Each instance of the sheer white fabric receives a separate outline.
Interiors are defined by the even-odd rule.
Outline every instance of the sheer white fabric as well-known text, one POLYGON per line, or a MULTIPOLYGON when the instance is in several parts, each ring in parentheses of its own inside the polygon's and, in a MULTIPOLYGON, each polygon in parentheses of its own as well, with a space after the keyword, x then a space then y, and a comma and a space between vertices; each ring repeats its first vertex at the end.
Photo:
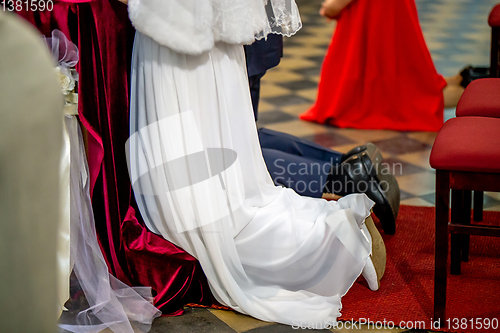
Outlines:
POLYGON ((197 54, 208 51, 219 41, 235 44, 251 44, 256 39, 264 38, 270 33, 275 33, 290 36, 301 28, 300 16, 295 0, 129 0, 129 15, 133 25, 137 30, 150 37, 160 44, 182 53, 197 54))
MULTIPOLYGON (((61 154, 60 173, 60 189, 61 199, 60 218, 58 230, 57 248, 58 284, 58 306, 61 311, 65 309, 64 304, 69 297, 69 292, 70 274, 72 269, 70 259, 70 174, 70 147, 69 136, 65 125, 63 128, 63 145, 61 154)), ((73 80, 77 79, 77 75, 70 72, 70 68, 74 67, 78 62, 79 58, 78 49, 75 44, 68 40, 64 34, 60 30, 54 29, 51 34, 51 38, 44 38, 53 58, 57 63, 57 67, 61 74, 73 80)), ((66 105, 64 111, 66 115, 73 110, 73 105, 66 105)))
POLYGON ((154 318, 159 316, 161 312, 152 305, 151 287, 139 287, 131 288, 109 274, 107 266, 98 244, 95 230, 93 213, 89 193, 89 180, 84 148, 77 118, 73 116, 65 116, 65 127, 69 145, 70 162, 70 214, 71 264, 87 302, 87 307, 82 309, 75 313, 65 313, 61 318, 59 324, 61 331, 96 333, 108 328, 117 333, 148 332, 154 318))
MULTIPOLYGON (((117 333, 148 332, 154 319, 162 313, 152 305, 151 287, 129 287, 110 275, 106 263, 99 247, 95 230, 94 219, 89 191, 88 169, 82 137, 76 115, 76 104, 67 104, 65 108, 64 123, 64 143, 61 158, 60 171, 61 185, 61 219, 58 230, 57 260, 58 264, 58 297, 61 310, 64 310, 64 304, 69 297, 70 285, 70 274, 73 269, 86 301, 86 307, 77 310, 73 309, 71 314, 64 312, 60 319, 59 326, 61 332, 96 333, 108 328, 117 333)), ((69 70, 78 63, 78 49, 60 30, 53 30, 51 39, 47 37, 46 41, 58 66, 60 73, 74 80, 78 77, 69 70)))
POLYGON ((66 68, 71 68, 75 67, 79 60, 79 54, 77 46, 73 42, 69 41, 62 31, 56 29, 52 31, 50 38, 44 38, 49 48, 54 59, 57 60, 59 66, 62 66, 66 68))
POLYGON ((199 260, 215 296, 221 303, 262 320, 294 325, 312 324, 319 328, 334 323, 340 314, 341 298, 360 274, 371 251, 371 241, 360 231, 373 203, 364 195, 350 195, 336 202, 298 196, 293 190, 275 186, 266 168, 260 148, 251 105, 243 46, 219 42, 208 52, 197 55, 182 54, 160 45, 150 37, 137 32, 133 55, 131 93, 131 137, 128 143, 130 173, 138 205, 148 227, 188 252, 199 260))
POLYGON ((71 220, 70 211, 71 201, 70 196, 70 166, 71 164, 69 135, 65 126, 63 123, 63 144, 60 165, 60 219, 58 229, 57 248, 58 288, 58 306, 61 311, 65 310, 64 304, 69 299, 71 266, 70 259, 70 224, 71 220))

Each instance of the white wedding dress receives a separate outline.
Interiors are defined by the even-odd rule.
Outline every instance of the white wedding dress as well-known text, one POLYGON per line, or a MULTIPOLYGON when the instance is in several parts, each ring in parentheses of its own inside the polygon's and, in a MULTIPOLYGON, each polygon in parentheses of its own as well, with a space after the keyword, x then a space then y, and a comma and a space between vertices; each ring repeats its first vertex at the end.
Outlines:
MULTIPOLYGON (((131 101, 131 136, 127 144, 130 174, 139 208, 148 228, 187 251, 199 260, 215 297, 224 305, 262 320, 294 325, 305 325, 320 328, 333 324, 340 315, 341 299, 361 273, 371 250, 371 238, 366 233, 364 221, 374 203, 364 195, 350 195, 334 202, 300 196, 290 189, 275 186, 266 168, 259 144, 251 103, 242 44, 215 37, 210 50, 198 52, 180 52, 166 42, 158 44, 169 32, 161 31, 150 36, 137 32, 135 41, 132 68, 131 101)), ((145 22, 134 20, 134 9, 130 7, 132 21, 139 31, 149 31, 145 22)), ((270 1, 277 9, 281 2, 293 10, 295 3, 289 0, 270 1)), ((246 0, 263 6, 264 0, 246 0)), ((289 23, 301 27, 294 17, 289 23)))

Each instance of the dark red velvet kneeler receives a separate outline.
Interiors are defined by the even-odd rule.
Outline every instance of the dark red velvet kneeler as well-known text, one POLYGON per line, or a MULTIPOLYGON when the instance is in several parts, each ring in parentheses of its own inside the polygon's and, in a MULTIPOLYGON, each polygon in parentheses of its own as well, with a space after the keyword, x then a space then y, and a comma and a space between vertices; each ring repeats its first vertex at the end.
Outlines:
POLYGON ((211 305, 214 300, 199 262, 192 256, 161 237, 147 230, 136 206, 128 175, 125 152, 125 143, 129 136, 129 77, 132 46, 135 32, 128 18, 126 6, 116 0, 68 0, 56 1, 52 11, 18 13, 36 26, 44 35, 50 36, 52 29, 59 29, 79 47, 80 59, 77 69, 79 73, 79 117, 88 132, 88 160, 91 184, 91 193, 97 233, 101 247, 111 273, 123 282, 132 286, 151 286, 155 294, 155 305, 166 315, 182 314, 184 305, 188 303, 211 305))

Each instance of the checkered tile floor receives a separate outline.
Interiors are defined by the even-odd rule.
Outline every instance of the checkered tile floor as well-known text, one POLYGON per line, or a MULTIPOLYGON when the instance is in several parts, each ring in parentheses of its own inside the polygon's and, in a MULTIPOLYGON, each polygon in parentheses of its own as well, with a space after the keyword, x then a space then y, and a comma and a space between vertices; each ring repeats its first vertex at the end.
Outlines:
MULTIPOLYGON (((431 148, 436 134, 423 132, 401 132, 378 130, 341 129, 298 120, 298 115, 308 109, 315 100, 321 65, 334 29, 334 22, 329 22, 317 15, 321 0, 314 1, 298 1, 303 21, 303 29, 291 38, 285 40, 284 57, 278 67, 269 70, 262 80, 261 99, 258 126, 288 133, 307 139, 341 152, 345 152, 354 147, 370 141, 374 143, 381 149, 386 163, 390 164, 401 188, 401 205, 433 206, 434 202, 435 172, 428 163, 431 148)), ((438 72, 446 76, 456 75, 465 65, 485 66, 489 65, 490 29, 487 23, 488 14, 497 0, 416 0, 422 28, 438 72)), ((486 210, 500 210, 500 195, 496 193, 486 193, 484 206, 486 210)), ((454 116, 455 109, 445 109, 447 119, 454 116)))
MULTIPOLYGON (((261 99, 258 126, 288 133, 314 141, 320 144, 342 152, 370 141, 375 143, 381 150, 386 162, 392 165, 401 189, 401 203, 407 205, 432 206, 434 202, 434 190, 435 174, 428 162, 431 148, 436 134, 423 132, 398 132, 392 131, 341 129, 305 122, 298 119, 298 115, 306 110, 314 102, 323 57, 329 44, 334 26, 334 22, 329 22, 317 15, 321 0, 297 0, 303 21, 303 29, 295 36, 285 41, 284 56, 279 66, 269 71, 262 80, 261 99)), ((479 66, 489 64, 490 31, 487 21, 488 12, 498 0, 416 0, 422 29, 437 69, 443 76, 450 76, 457 73, 468 64, 479 66)), ((295 332, 292 327, 264 322, 234 312, 228 311, 187 308, 185 315, 177 317, 164 317, 156 320, 151 332, 174 332, 178 333, 209 332, 237 332, 268 333, 295 332)), ((485 209, 500 211, 500 194, 487 193, 485 197, 485 209)), ((455 109, 446 109, 445 118, 453 117, 455 109)), ((365 328, 348 332, 373 332, 378 330, 365 328)), ((379 332, 403 332, 405 329, 379 330, 379 332)), ((330 330, 334 332, 347 332, 347 330, 330 330)))

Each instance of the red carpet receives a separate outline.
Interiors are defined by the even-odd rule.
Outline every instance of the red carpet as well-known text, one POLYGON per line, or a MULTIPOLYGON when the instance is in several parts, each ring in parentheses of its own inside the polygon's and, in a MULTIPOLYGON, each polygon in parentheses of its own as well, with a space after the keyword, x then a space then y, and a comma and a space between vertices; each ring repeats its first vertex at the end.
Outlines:
MULTIPOLYGON (((381 289, 376 292, 370 291, 361 277, 343 299, 342 320, 354 321, 391 322, 396 326, 403 326, 402 322, 407 323, 406 328, 419 328, 429 330, 438 330, 431 326, 433 311, 434 253, 434 208, 425 207, 401 206, 397 222, 397 232, 394 236, 383 235, 387 250, 387 266, 385 275, 381 282, 381 289), (416 322, 421 322, 418 327, 416 322)), ((443 330, 462 332, 484 332, 484 325, 491 320, 490 324, 496 324, 497 328, 488 331, 500 331, 500 238, 471 236, 470 262, 462 263, 462 274, 458 276, 448 276, 447 317, 454 318, 450 323, 451 329, 444 326, 443 330), (478 330, 479 323, 483 323, 483 329, 478 330)), ((500 225, 500 212, 484 212, 484 223, 500 225)))
MULTIPOLYGON (((462 274, 458 276, 448 275, 447 317, 451 320, 441 330, 431 325, 433 310, 434 256, 434 208, 427 207, 401 206, 397 222, 397 233, 391 236, 383 234, 387 252, 387 266, 380 290, 375 292, 369 290, 363 278, 359 279, 342 299, 343 306, 341 320, 370 323, 372 325, 382 325, 385 321, 386 327, 397 326, 424 330, 456 332, 500 332, 500 238, 471 236, 470 261, 462 264, 462 274), (483 329, 488 324, 498 329, 483 329), (484 325, 482 329, 477 329, 480 324, 484 325)), ((484 212, 484 224, 500 225, 500 212, 484 212)), ((214 307, 214 308, 232 310, 225 307, 214 307)), ((187 306, 200 306, 193 303, 187 306)))

